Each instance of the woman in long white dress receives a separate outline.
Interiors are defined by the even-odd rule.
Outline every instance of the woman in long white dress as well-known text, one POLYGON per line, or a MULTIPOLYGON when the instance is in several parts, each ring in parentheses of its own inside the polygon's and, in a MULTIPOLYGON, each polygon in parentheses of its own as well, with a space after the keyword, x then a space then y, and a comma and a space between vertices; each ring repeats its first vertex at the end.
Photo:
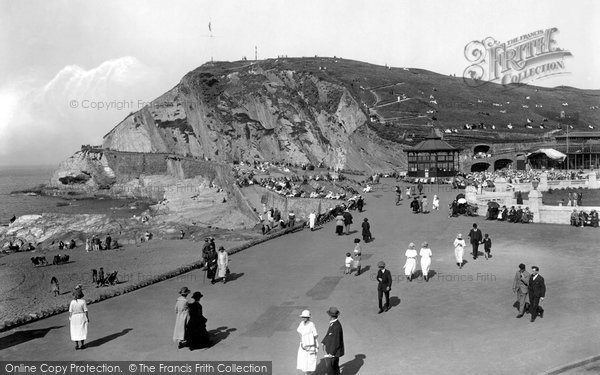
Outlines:
POLYGON ((314 211, 312 211, 309 215, 309 227, 311 231, 313 231, 315 227, 316 221, 316 215, 314 211))
POLYGON ((218 261, 217 265, 218 267, 217 274, 217 278, 221 278, 223 281, 223 283, 226 283, 227 270, 228 264, 228 254, 225 250, 223 246, 219 246, 218 257, 218 261))
POLYGON ((189 316, 189 312, 187 299, 187 295, 189 295, 190 291, 187 287, 183 287, 179 292, 180 295, 177 300, 175 305, 176 319, 174 330, 173 339, 174 342, 178 343, 178 347, 179 349, 183 348, 186 344, 185 339, 185 329, 189 316))
POLYGON ((415 249, 415 243, 410 243, 408 248, 405 253, 406 261, 404 267, 404 273, 408 281, 412 281, 414 273, 416 269, 416 262, 417 252, 415 249))
POLYGON ((462 237, 462 234, 459 233, 456 238, 454 242, 455 253, 456 263, 460 270, 462 268, 463 264, 464 249, 466 245, 466 244, 462 237))
POLYGON ((297 369, 304 372, 304 374, 310 375, 315 371, 317 363, 318 344, 317 337, 318 335, 314 323, 310 321, 310 310, 304 310, 300 316, 302 319, 297 329, 300 336, 300 342, 297 355, 297 369))
POLYGON ((428 282, 428 276, 431 263, 431 259, 432 253, 427 242, 423 242, 422 247, 419 254, 421 258, 420 263, 423 275, 425 281, 428 282))
POLYGON ((86 348, 84 342, 87 338, 88 327, 89 319, 87 305, 85 299, 83 299, 83 293, 81 289, 77 288, 74 293, 74 298, 71 302, 69 308, 70 332, 71 340, 75 341, 76 345, 75 349, 78 350, 86 348))

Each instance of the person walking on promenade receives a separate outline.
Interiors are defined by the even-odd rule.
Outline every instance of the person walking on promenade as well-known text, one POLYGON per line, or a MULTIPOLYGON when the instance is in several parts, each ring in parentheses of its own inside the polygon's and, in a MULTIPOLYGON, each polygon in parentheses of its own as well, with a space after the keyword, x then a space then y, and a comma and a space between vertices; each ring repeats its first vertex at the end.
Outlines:
POLYGON ((345 233, 347 235, 351 234, 350 233, 350 227, 353 222, 353 218, 351 214, 348 209, 346 209, 343 214, 344 219, 345 233))
POLYGON ((344 224, 344 216, 341 214, 343 213, 337 213, 339 214, 335 217, 336 225, 336 233, 338 236, 343 234, 344 224))
POLYGON ((400 186, 396 186, 395 189, 396 196, 396 200, 395 204, 398 205, 399 205, 402 200, 402 194, 403 194, 402 190, 400 186))
POLYGON ((407 200, 410 200, 411 198, 411 188, 410 186, 406 188, 405 192, 407 200))
POLYGON ((228 264, 229 264, 228 255, 228 254, 223 246, 219 247, 217 266, 218 264, 217 278, 222 279, 224 284, 226 283, 228 264))
POLYGON ((70 304, 69 309, 70 331, 71 340, 75 342, 76 344, 75 350, 85 349, 85 341, 87 338, 89 318, 86 300, 82 298, 85 296, 80 288, 76 288, 73 294, 73 299, 70 304))
POLYGON ((290 210, 288 214, 288 227, 290 228, 294 228, 295 224, 296 217, 295 214, 293 210, 290 210))
POLYGON ((483 238, 482 242, 484 246, 484 255, 486 260, 487 260, 491 257, 491 253, 492 243, 491 239, 487 233, 486 233, 483 238))
POLYGON ((416 262, 417 252, 415 249, 415 243, 410 243, 408 248, 405 253, 406 261, 404 267, 404 273, 408 281, 412 282, 413 276, 416 269, 416 262))
POLYGON ((318 344, 317 338, 318 334, 315 325, 310 319, 311 315, 309 310, 303 310, 300 316, 302 320, 298 326, 297 331, 300 336, 300 342, 297 354, 297 369, 308 375, 312 374, 316 369, 317 362, 318 344))
POLYGON ((466 245, 466 244, 462 237, 462 234, 459 233, 454 241, 455 255, 456 263, 460 270, 461 268, 462 270, 463 263, 464 249, 466 245))
POLYGON ((354 259, 353 263, 354 269, 355 267, 357 271, 355 275, 356 276, 360 275, 361 269, 361 261, 362 251, 359 238, 355 238, 354 241, 355 247, 353 251, 353 259, 354 259))
POLYGON ((344 349, 343 330, 338 318, 340 312, 337 308, 332 306, 326 313, 330 316, 330 320, 328 330, 322 342, 323 348, 326 354, 324 355, 325 365, 325 373, 328 375, 340 375, 339 360, 344 354, 344 349))
POLYGON ((348 252, 346 255, 344 265, 345 266, 344 273, 345 275, 349 275, 351 273, 352 265, 354 261, 351 255, 352 254, 348 252))
POLYGON ((218 267, 218 256, 215 250, 211 247, 209 251, 208 257, 207 260, 208 265, 207 268, 207 278, 210 279, 213 285, 216 281, 216 275, 218 267))
POLYGON ((356 203, 357 208, 359 212, 362 212, 363 210, 364 204, 364 200, 362 196, 359 196, 356 203))
POLYGON ((420 263, 424 280, 428 283, 429 277, 428 278, 431 262, 432 252, 427 242, 423 242, 419 253, 420 259, 420 263))
POLYGON ((208 269, 207 268, 208 262, 208 256, 210 252, 211 245, 210 244, 209 237, 205 238, 205 241, 202 248, 202 258, 204 265, 204 270, 208 269))
POLYGON ((314 231, 316 222, 316 214, 314 210, 309 214, 308 221, 309 223, 309 227, 311 231, 314 231))
POLYGON ((516 293, 519 307, 519 313, 515 318, 522 318, 525 312, 525 305, 527 301, 528 289, 530 274, 526 270, 526 265, 521 263, 519 266, 519 270, 516 272, 513 284, 513 292, 516 293))
POLYGON ((422 213, 429 213, 428 203, 427 196, 424 195, 421 200, 421 209, 422 213))
POLYGON ((390 309, 390 296, 389 296, 392 284, 392 279, 390 271, 385 269, 385 262, 381 261, 377 263, 379 269, 377 275, 378 286, 378 290, 379 314, 390 309), (385 310, 383 304, 383 295, 385 295, 386 302, 385 305, 385 310))
POLYGON ((420 209, 420 202, 419 202, 417 197, 415 196, 410 204, 410 206, 414 214, 415 214, 419 213, 420 209))
POLYGON ((530 305, 531 322, 534 322, 538 314, 542 319, 544 314, 544 310, 539 304, 544 300, 546 289, 544 278, 539 274, 539 267, 535 266, 532 266, 532 270, 529 281, 528 290, 530 305))
POLYGON ((362 233, 363 241, 366 243, 370 242, 372 239, 372 235, 370 229, 370 223, 368 222, 368 218, 364 218, 362 225, 362 233))
POLYGON ((420 180, 417 185, 417 188, 420 196, 422 194, 423 186, 422 182, 420 180))
POLYGON ((210 335, 206 328, 207 319, 203 315, 203 308, 199 301, 203 296, 201 292, 197 291, 192 294, 192 302, 188 304, 188 321, 185 327, 185 341, 189 349, 192 350, 207 347, 210 345, 210 335))
POLYGON ((434 195, 432 202, 432 209, 436 211, 440 210, 439 209, 439 203, 440 205, 439 199, 437 195, 434 195))
POLYGON ((60 295, 60 289, 58 280, 54 275, 51 279, 51 290, 54 294, 55 297, 60 295))
POLYGON ((482 233, 480 229, 478 229, 476 222, 475 224, 474 222, 473 227, 470 231, 468 236, 469 236, 473 251, 472 255, 474 260, 477 259, 478 255, 478 247, 482 240, 482 233))
POLYGON ((173 341, 177 343, 179 349, 183 348, 186 344, 185 337, 185 331, 186 325, 188 321, 189 313, 187 297, 191 291, 186 287, 182 287, 179 292, 180 295, 177 300, 175 307, 176 319, 173 336, 173 341))

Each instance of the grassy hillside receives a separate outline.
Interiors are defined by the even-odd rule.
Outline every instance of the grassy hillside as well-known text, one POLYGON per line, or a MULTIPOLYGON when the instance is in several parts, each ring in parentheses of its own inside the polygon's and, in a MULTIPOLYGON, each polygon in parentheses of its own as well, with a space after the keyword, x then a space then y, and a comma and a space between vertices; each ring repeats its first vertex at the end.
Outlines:
POLYGON ((371 114, 375 120, 368 125, 383 138, 394 142, 413 143, 431 132, 431 125, 443 132, 447 129, 457 129, 459 133, 445 134, 445 139, 459 143, 468 143, 484 141, 490 142, 549 141, 553 135, 564 133, 568 125, 572 131, 581 131, 600 130, 600 90, 584 90, 568 87, 545 88, 535 86, 486 84, 475 86, 466 83, 462 77, 451 77, 420 69, 390 68, 347 59, 314 57, 310 58, 284 58, 263 60, 257 62, 243 61, 206 64, 197 69, 217 75, 241 69, 286 70, 315 74, 319 79, 344 84, 362 103, 366 114, 371 114), (473 125, 473 130, 464 129, 465 124, 473 125), (564 110, 564 118, 560 117, 564 110))

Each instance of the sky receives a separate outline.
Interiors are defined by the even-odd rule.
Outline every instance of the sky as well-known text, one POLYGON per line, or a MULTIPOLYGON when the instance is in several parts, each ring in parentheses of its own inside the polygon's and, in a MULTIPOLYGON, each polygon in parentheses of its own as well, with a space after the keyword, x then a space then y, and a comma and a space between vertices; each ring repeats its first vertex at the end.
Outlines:
POLYGON ((502 1, 448 0, 345 0, 318 1, 262 0, 250 1, 82 0, 0 0, 0 147, 0 165, 40 165, 57 164, 71 155, 83 144, 100 145, 104 135, 129 114, 176 85, 186 73, 210 60, 226 60, 253 59, 256 45, 259 59, 279 56, 335 56, 395 67, 413 67, 462 76, 469 63, 465 57, 465 45, 491 37, 502 43, 537 30, 558 28, 553 37, 555 45, 573 54, 565 60, 565 74, 537 81, 536 85, 551 87, 563 85, 587 89, 600 89, 600 21, 600 0, 506 0, 502 1))

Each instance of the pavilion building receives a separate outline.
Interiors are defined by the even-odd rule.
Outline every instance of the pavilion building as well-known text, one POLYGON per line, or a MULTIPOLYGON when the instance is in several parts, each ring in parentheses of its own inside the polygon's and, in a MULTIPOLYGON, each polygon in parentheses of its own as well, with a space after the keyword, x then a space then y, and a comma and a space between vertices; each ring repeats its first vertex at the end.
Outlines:
POLYGON ((407 176, 412 177, 451 177, 456 175, 459 171, 459 157, 460 149, 449 144, 436 135, 432 134, 423 141, 412 147, 403 149, 407 156, 408 168, 407 176))

